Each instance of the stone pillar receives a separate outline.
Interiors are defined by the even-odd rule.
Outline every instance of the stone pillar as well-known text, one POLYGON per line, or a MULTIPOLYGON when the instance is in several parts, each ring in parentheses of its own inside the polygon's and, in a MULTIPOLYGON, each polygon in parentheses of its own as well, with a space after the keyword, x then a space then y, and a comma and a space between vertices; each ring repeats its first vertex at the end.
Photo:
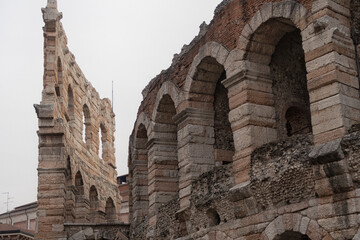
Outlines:
POLYGON ((76 196, 76 189, 74 186, 70 185, 69 184, 69 178, 68 181, 66 188, 66 221, 67 223, 71 223, 74 222, 76 214, 75 212, 76 196))
POLYGON ((148 192, 149 196, 149 226, 151 227, 156 225, 158 209, 162 204, 166 203, 176 196, 178 191, 178 170, 177 151, 176 128, 174 132, 166 133, 159 133, 162 135, 162 139, 151 139, 148 146, 149 172, 148 178, 149 182, 148 192))
POLYGON ((38 232, 36 235, 36 239, 56 239, 66 237, 63 224, 65 220, 66 192, 66 160, 64 156, 63 132, 64 130, 61 121, 54 121, 50 118, 53 116, 52 107, 45 105, 37 105, 35 106, 39 120, 39 129, 38 133, 39 137, 39 152, 38 175, 38 232), (54 125, 51 129, 47 128, 48 125, 54 125))
POLYGON ((191 182, 203 173, 211 170, 215 166, 214 153, 214 128, 213 130, 214 122, 214 112, 212 111, 190 108, 186 108, 174 117, 174 119, 178 127, 178 151, 179 183, 179 187, 180 209, 182 210, 190 206, 191 186, 191 182))
POLYGON ((359 86, 357 77, 354 46, 350 34, 350 1, 333 1, 335 0, 321 1, 314 1, 312 9, 313 21, 302 33, 303 42, 303 46, 305 53, 306 66, 308 73, 307 77, 311 108, 312 124, 315 144, 320 144, 331 141, 335 139, 343 137, 347 130, 355 123, 359 122, 360 118, 359 86))
POLYGON ((75 199, 76 203, 75 204, 75 214, 76 222, 79 223, 84 223, 89 222, 89 219, 90 217, 88 213, 89 213, 90 203, 89 201, 84 194, 84 188, 83 186, 79 186, 78 188, 77 186, 77 193, 75 199))
POLYGON ((131 197, 132 205, 132 219, 133 219, 132 223, 136 225, 142 221, 148 213, 149 202, 148 199, 148 172, 147 149, 135 149, 134 152, 133 160, 131 165, 133 174, 131 183, 132 185, 132 199, 131 197))
POLYGON ((249 181, 249 175, 251 155, 252 151, 257 147, 266 143, 276 140, 277 136, 274 104, 272 89, 272 81, 270 77, 270 70, 268 66, 257 64, 246 64, 247 68, 243 70, 222 82, 228 90, 229 104, 230 109, 229 118, 233 132, 235 148, 235 154, 233 158, 233 170, 236 184, 243 183, 249 181))

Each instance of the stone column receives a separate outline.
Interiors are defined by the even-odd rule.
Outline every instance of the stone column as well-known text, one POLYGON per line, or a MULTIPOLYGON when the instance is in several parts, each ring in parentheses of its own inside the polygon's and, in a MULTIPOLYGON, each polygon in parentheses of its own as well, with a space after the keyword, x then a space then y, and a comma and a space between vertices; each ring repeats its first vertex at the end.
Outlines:
POLYGON ((166 203, 176 196, 178 191, 178 169, 177 152, 176 129, 174 133, 161 133, 163 139, 151 139, 148 146, 149 172, 148 178, 149 182, 148 192, 149 196, 149 226, 151 227, 156 225, 158 209, 162 204, 166 203))
POLYGON ((131 183, 132 185, 132 199, 131 197, 132 205, 132 214, 133 212, 132 219, 133 219, 132 223, 136 225, 142 221, 148 213, 149 202, 148 201, 148 170, 147 149, 135 149, 131 166, 133 175, 131 183))
POLYGON ((36 239, 58 239, 66 236, 63 225, 65 221, 66 189, 66 161, 64 155, 64 146, 62 142, 63 138, 63 130, 61 122, 55 122, 50 120, 52 115, 51 106, 35 105, 39 120, 39 129, 38 133, 39 137, 39 153, 38 176, 38 234, 36 235, 36 239), (53 125, 53 129, 45 128, 43 124, 48 125, 50 121, 53 125))
POLYGON ((75 206, 75 214, 76 222, 79 223, 85 223, 89 222, 89 217, 90 219, 89 213, 90 203, 89 201, 84 194, 84 186, 79 186, 75 188, 77 188, 77 191, 75 199, 76 203, 75 206))
POLYGON ((174 119, 178 127, 178 151, 179 183, 179 187, 180 209, 182 210, 190 206, 191 186, 191 182, 203 173, 211 170, 215 166, 214 153, 214 115, 213 111, 204 110, 192 108, 186 108, 174 117, 174 119))
POLYGON ((350 1, 333 1, 335 0, 321 1, 314 1, 312 9, 313 21, 302 33, 303 41, 303 46, 305 53, 306 66, 308 73, 307 77, 310 100, 313 131, 315 144, 320 144, 331 141, 335 139, 343 137, 347 130, 355 123, 359 122, 360 118, 359 85, 357 77, 354 46, 350 36, 350 1))
POLYGON ((247 67, 231 77, 222 82, 228 90, 229 104, 230 109, 229 118, 233 132, 235 148, 235 154, 233 158, 233 170, 236 184, 243 183, 249 181, 249 175, 251 155, 252 151, 257 147, 266 143, 273 141, 277 138, 274 103, 272 89, 272 81, 270 77, 270 70, 268 66, 257 64, 246 64, 247 67))

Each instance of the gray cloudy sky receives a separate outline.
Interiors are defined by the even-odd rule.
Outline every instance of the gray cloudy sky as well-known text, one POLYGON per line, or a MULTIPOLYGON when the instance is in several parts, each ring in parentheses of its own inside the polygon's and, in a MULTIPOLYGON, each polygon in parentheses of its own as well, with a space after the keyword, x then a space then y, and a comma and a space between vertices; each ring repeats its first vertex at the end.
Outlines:
MULTIPOLYGON (((116 157, 119 176, 127 173, 127 151, 128 139, 135 120, 138 107, 142 99, 141 92, 148 82, 162 70, 169 67, 174 53, 179 53, 183 44, 187 44, 199 33, 199 25, 205 20, 208 24, 213 16, 214 9, 221 0, 101 0, 58 0, 58 10, 64 14, 62 20, 68 39, 69 49, 74 53, 77 62, 87 78, 103 97, 111 98, 111 81, 114 81, 114 111, 116 115, 116 157)), ((42 31, 43 23, 40 9, 46 6, 46 0, 0 0, 0 168, 0 213, 6 211, 6 196, 3 192, 10 192, 11 202, 9 206, 10 209, 36 200, 37 182, 37 119, 33 105, 41 100, 43 68, 43 40, 42 31)))

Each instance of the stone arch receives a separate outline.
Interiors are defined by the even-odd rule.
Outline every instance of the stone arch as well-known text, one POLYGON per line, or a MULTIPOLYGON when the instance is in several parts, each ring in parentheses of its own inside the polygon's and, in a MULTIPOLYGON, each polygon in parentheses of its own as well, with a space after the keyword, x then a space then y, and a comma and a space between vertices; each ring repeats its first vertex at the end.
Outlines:
POLYGON ((184 91, 184 102, 182 111, 177 114, 175 118, 178 126, 178 135, 179 137, 178 156, 187 156, 185 161, 178 159, 183 162, 179 168, 179 182, 180 208, 187 208, 190 204, 188 200, 190 197, 190 180, 196 179, 200 174, 210 171, 217 164, 222 164, 226 162, 232 162, 234 151, 230 149, 223 148, 216 140, 228 135, 231 140, 233 136, 228 114, 228 110, 219 115, 217 111, 217 103, 224 103, 229 110, 229 102, 227 89, 222 85, 222 81, 227 78, 227 73, 225 69, 224 64, 229 56, 229 52, 225 47, 218 43, 214 42, 208 42, 200 48, 199 52, 193 60, 185 82, 184 91), (221 116, 221 121, 225 124, 215 124, 218 122, 216 116, 221 116), (197 169, 196 173, 192 172, 188 169, 197 169), (220 129, 222 125, 226 125, 226 129, 220 129))
POLYGON ((106 220, 109 222, 113 222, 117 219, 116 214, 116 209, 113 199, 110 197, 109 197, 106 202, 105 208, 106 220))
MULTIPOLYGON (((83 178, 80 170, 78 171, 77 171, 76 175, 75 173, 74 184, 75 188, 82 187, 83 189, 84 183, 83 178)), ((84 193, 84 191, 80 189, 79 188, 79 193, 82 194, 84 193)))
MULTIPOLYGON (((229 54, 229 51, 222 45, 216 42, 210 41, 212 42, 208 42, 200 48, 199 52, 195 57, 192 62, 192 64, 187 75, 185 84, 184 89, 185 92, 190 92, 193 85, 195 75, 197 71, 199 65, 205 58, 209 58, 210 57, 216 60, 220 65, 224 64, 229 54)), ((189 98, 189 95, 184 98, 189 98)))
POLYGON ((85 222, 87 221, 87 217, 88 207, 89 209, 88 203, 86 200, 84 186, 84 181, 83 176, 80 170, 78 170, 75 175, 74 179, 75 193, 75 207, 74 214, 75 222, 85 222))
POLYGON ((177 109, 183 98, 182 93, 178 87, 177 85, 170 81, 167 81, 163 83, 157 94, 154 107, 152 114, 152 119, 154 119, 156 118, 157 110, 162 99, 164 95, 169 95, 174 103, 175 109, 177 109))
MULTIPOLYGON (((175 102, 177 98, 178 89, 174 88, 173 84, 171 84, 173 91, 165 86, 162 91, 158 93, 157 103, 155 106, 153 114, 153 128, 149 138, 149 143, 147 147, 148 151, 148 162, 149 186, 148 190, 149 198, 149 217, 156 219, 155 215, 158 214, 159 207, 177 196, 179 187, 178 174, 178 158, 177 149, 178 145, 177 138, 177 125, 174 119, 176 115, 176 106, 175 102)), ((156 224, 156 220, 149 222, 152 227, 156 224)))
POLYGON ((129 158, 129 183, 131 191, 130 190, 129 197, 130 215, 134 225, 136 225, 144 221, 148 213, 149 198, 148 193, 148 147, 147 149, 148 141, 148 132, 149 122, 146 114, 140 114, 135 126, 133 144, 133 149, 129 158))
POLYGON ((308 11, 301 4, 294 1, 283 1, 276 3, 268 3, 261 8, 243 29, 237 49, 231 52, 225 64, 226 71, 230 73, 224 83, 229 92, 230 110, 229 116, 235 139, 242 139, 235 142, 236 156, 233 160, 238 167, 233 167, 236 183, 242 183, 249 180, 248 172, 250 168, 250 155, 253 149, 259 146, 286 136, 286 131, 278 131, 285 128, 286 121, 279 121, 284 104, 295 99, 302 103, 310 114, 310 104, 307 86, 307 79, 302 34, 306 25, 308 11), (286 62, 287 58, 292 59, 291 63, 286 62), (278 126, 281 122, 285 126, 278 126))
POLYGON ((299 235, 305 235, 312 240, 317 240, 326 239, 333 240, 332 236, 321 227, 316 221, 297 213, 291 213, 289 214, 285 214, 278 217, 271 222, 266 228, 262 234, 261 237, 262 240, 274 240, 283 239, 280 237, 285 236, 289 233, 293 233, 299 235))
POLYGON ((141 112, 136 121, 135 125, 135 129, 134 136, 138 135, 137 134, 138 128, 139 130, 139 125, 143 124, 146 130, 148 136, 150 129, 150 121, 148 116, 145 112, 141 112))
MULTIPOLYGON (((258 11, 256 13, 249 22, 243 29, 238 42, 238 48, 246 52, 251 48, 257 48, 264 53, 267 53, 267 51, 271 50, 271 47, 259 44, 252 43, 251 40, 257 37, 255 33, 259 28, 262 25, 266 22, 272 19, 286 19, 292 23, 295 27, 303 31, 306 26, 306 24, 308 13, 307 9, 302 5, 292 0, 289 0, 276 3, 267 3, 258 11)), ((273 34, 274 39, 266 39, 277 43, 275 35, 281 38, 283 35, 283 31, 287 29, 286 25, 279 23, 279 27, 274 27, 273 30, 277 32, 273 34), (286 26, 285 29, 281 29, 280 26, 286 26)), ((245 52, 244 58, 246 58, 246 54, 245 52)), ((268 57, 264 60, 267 61, 268 57)))
POLYGON ((99 206, 99 198, 97 189, 93 184, 90 188, 89 193, 90 216, 90 222, 98 222, 99 220, 97 214, 97 213, 99 206))

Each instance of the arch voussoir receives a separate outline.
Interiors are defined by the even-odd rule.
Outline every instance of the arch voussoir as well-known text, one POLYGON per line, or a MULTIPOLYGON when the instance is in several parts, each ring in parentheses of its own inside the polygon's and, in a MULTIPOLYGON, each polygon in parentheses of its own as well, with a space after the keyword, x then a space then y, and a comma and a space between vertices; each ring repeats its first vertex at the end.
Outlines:
POLYGON ((170 81, 167 81, 163 83, 157 94, 157 95, 151 118, 153 120, 156 118, 157 110, 162 99, 164 95, 169 95, 173 102, 174 102, 175 108, 176 110, 177 108, 183 99, 182 93, 180 89, 179 89, 177 85, 170 81))
POLYGON ((331 240, 333 239, 330 234, 325 231, 316 221, 309 218, 298 213, 290 213, 279 216, 275 219, 269 224, 261 235, 261 239, 271 240, 275 240, 279 236, 289 231, 299 233, 307 236, 311 239, 326 239, 331 240))
POLYGON ((216 42, 212 41, 205 44, 205 45, 200 48, 199 53, 195 56, 189 71, 187 75, 184 88, 185 92, 189 92, 192 84, 194 80, 193 78, 196 74, 197 68, 204 58, 208 57, 212 57, 213 58, 221 65, 223 65, 226 61, 228 57, 230 52, 227 49, 227 48, 216 42))

